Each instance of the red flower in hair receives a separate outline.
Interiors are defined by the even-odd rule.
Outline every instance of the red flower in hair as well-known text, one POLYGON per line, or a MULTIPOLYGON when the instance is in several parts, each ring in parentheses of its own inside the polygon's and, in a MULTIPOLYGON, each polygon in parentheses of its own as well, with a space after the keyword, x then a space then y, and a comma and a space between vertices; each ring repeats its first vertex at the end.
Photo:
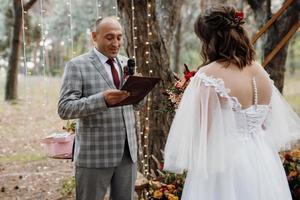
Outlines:
POLYGON ((240 21, 244 19, 244 15, 243 11, 237 11, 235 14, 235 19, 236 21, 240 21))

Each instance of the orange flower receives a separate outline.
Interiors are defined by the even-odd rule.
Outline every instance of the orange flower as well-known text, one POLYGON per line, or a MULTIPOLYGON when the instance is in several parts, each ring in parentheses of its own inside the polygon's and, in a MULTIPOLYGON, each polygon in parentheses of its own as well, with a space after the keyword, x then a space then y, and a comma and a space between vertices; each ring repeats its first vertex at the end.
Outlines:
POLYGON ((300 150, 298 149, 296 149, 292 151, 291 152, 292 157, 300 158, 300 150))
POLYGON ((172 194, 168 194, 168 198, 167 196, 168 200, 178 200, 180 199, 176 196, 172 194))
POLYGON ((291 171, 288 176, 289 177, 293 177, 297 176, 298 172, 296 171, 291 171))
POLYGON ((161 188, 160 190, 158 190, 154 191, 153 196, 153 197, 157 199, 161 199, 163 195, 161 188))
POLYGON ((175 185, 171 184, 169 185, 167 185, 167 187, 170 193, 174 193, 173 192, 175 189, 176 188, 175 185))

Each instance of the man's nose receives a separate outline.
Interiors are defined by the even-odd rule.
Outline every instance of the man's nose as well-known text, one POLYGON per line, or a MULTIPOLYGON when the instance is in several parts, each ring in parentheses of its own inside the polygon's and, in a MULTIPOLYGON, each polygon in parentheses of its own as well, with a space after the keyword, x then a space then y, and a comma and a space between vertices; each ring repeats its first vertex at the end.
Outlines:
POLYGON ((114 39, 112 42, 112 45, 116 47, 119 46, 120 43, 118 39, 114 39))

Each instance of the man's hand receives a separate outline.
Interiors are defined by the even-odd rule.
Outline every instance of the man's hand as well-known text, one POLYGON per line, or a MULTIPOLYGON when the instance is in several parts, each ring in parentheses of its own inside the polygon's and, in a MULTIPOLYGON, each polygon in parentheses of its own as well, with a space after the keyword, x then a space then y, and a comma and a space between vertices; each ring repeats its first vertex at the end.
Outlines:
POLYGON ((125 91, 123 91, 115 89, 111 89, 104 92, 104 99, 107 105, 108 106, 112 106, 118 103, 119 103, 125 99, 129 96, 130 96, 129 92, 125 91))

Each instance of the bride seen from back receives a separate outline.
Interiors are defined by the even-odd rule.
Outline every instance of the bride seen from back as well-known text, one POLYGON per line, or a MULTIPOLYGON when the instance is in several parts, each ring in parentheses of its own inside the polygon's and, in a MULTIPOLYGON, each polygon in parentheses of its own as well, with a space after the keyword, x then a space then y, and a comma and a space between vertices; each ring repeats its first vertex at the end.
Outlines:
POLYGON ((180 173, 187 170, 187 175, 182 196, 183 200, 270 200, 292 200, 286 177, 278 152, 300 138, 300 121, 298 117, 278 91, 267 73, 255 59, 255 52, 243 25, 245 23, 243 13, 231 6, 220 5, 208 8, 204 13, 199 15, 195 23, 194 29, 197 36, 202 41, 202 50, 203 64, 191 81, 185 91, 171 126, 165 149, 165 158, 164 169, 171 172, 180 173), (181 145, 176 145, 179 140, 181 145))

